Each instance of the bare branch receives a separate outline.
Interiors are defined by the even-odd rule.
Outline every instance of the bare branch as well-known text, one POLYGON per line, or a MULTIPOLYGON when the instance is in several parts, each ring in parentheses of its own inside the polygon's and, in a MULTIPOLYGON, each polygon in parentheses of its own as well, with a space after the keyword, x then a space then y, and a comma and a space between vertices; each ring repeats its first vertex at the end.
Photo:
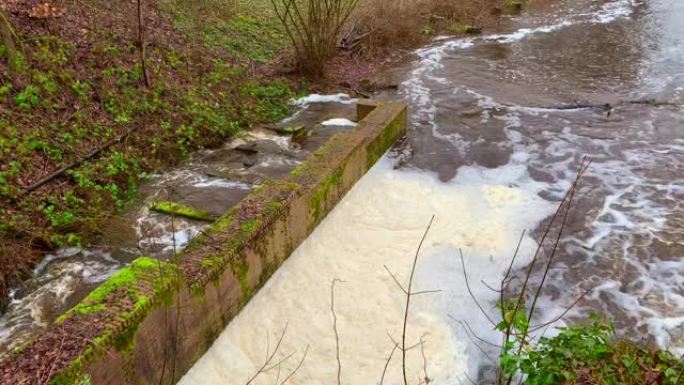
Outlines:
MULTIPOLYGON (((281 333, 277 343, 275 347, 272 352, 267 352, 267 356, 264 362, 260 368, 256 372, 253 376, 249 378, 245 385, 249 385, 260 375, 268 371, 274 367, 271 364, 275 356, 278 352, 288 328, 288 324, 286 324, 281 333)), ((267 341, 268 339, 268 332, 267 334, 267 341)))
POLYGON ((393 355, 396 350, 399 346, 399 344, 395 342, 393 348, 390 353, 388 357, 384 366, 379 385, 383 385, 386 372, 391 361, 393 355))
POLYGON ((573 303, 564 310, 561 314, 554 318, 552 320, 542 324, 530 327, 530 333, 548 326, 559 321, 560 320, 585 297, 596 287, 592 287, 579 296, 573 303))
MULTIPOLYGON (((283 385, 293 377, 299 370, 302 366, 308 354, 309 348, 310 348, 307 344, 304 354, 302 358, 296 367, 279 385, 283 385)), ((280 366, 279 368, 279 373, 280 371, 280 366)))
POLYGON ((342 368, 340 356, 340 347, 339 334, 337 326, 337 317, 334 308, 334 290, 336 282, 345 282, 337 278, 336 278, 331 281, 331 304, 330 308, 333 319, 333 327, 336 343, 336 349, 337 371, 337 384, 341 385, 341 374, 342 368))
POLYGON ((499 345, 486 340, 478 336, 474 331, 468 322, 464 320, 460 320, 450 315, 447 316, 451 318, 451 319, 461 324, 465 328, 472 333, 472 335, 480 341, 488 345, 498 348, 502 348, 503 347, 499 345))
POLYGON ((442 291, 440 290, 425 290, 427 291, 423 291, 410 293, 411 296, 414 296, 422 294, 438 293, 442 291))
POLYGON ((397 279, 396 277, 389 269, 386 265, 383 265, 383 266, 388 273, 392 278, 396 284, 404 293, 404 294, 408 295, 408 293, 403 287, 397 279))
POLYGON ((424 375, 422 380, 425 384, 429 384, 430 380, 429 376, 427 372, 427 360, 425 354, 424 347, 424 343, 423 336, 421 336, 420 339, 421 354, 423 361, 423 371, 424 375))
POLYGON ((424 241, 426 238, 433 223, 435 216, 433 215, 418 246, 414 259, 408 285, 406 299, 406 303, 404 315, 404 319, 402 337, 402 364, 404 385, 408 385, 408 381, 406 371, 406 334, 408 319, 411 295, 410 295, 412 287, 413 280, 415 273, 417 263, 419 254, 424 241))
POLYGON ((469 283, 465 264, 464 259, 463 253, 461 249, 459 249, 460 257, 462 265, 463 273, 468 293, 471 297, 479 309, 482 313, 492 325, 492 326, 496 326, 496 324, 489 315, 484 309, 477 299, 477 298, 472 291, 469 283))

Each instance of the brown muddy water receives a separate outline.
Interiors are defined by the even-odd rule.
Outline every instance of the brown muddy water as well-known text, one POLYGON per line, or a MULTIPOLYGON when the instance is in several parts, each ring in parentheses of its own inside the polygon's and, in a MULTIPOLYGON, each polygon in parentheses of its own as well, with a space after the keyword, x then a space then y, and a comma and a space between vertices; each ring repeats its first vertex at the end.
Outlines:
POLYGON ((557 313, 587 290, 594 288, 566 319, 578 319, 593 311, 610 315, 622 336, 684 352, 684 117, 684 2, 676 0, 635 1, 631 0, 597 1, 568 0, 512 20, 511 29, 497 34, 465 39, 445 40, 418 52, 419 60, 403 83, 401 95, 413 105, 413 130, 398 160, 403 167, 434 172, 444 182, 456 177, 464 166, 495 169, 516 164, 525 165, 532 180, 547 185, 538 194, 549 202, 557 202, 567 190, 583 156, 590 156, 593 160, 576 199, 576 206, 542 300, 547 314, 557 313))
MULTIPOLYGON (((435 384, 469 383, 467 378, 478 378, 486 384, 489 361, 462 326, 465 320, 479 337, 497 343, 501 339, 478 310, 465 289, 459 251, 463 251, 473 292, 493 315, 497 295, 483 284, 496 285, 506 269, 522 231, 527 230, 514 271, 521 275, 538 242, 540 230, 570 186, 583 156, 594 158, 575 200, 575 208, 541 301, 540 322, 557 316, 586 290, 592 290, 558 325, 563 325, 598 310, 614 319, 619 335, 681 353, 684 348, 684 2, 677 0, 559 0, 548 6, 512 18, 498 31, 471 38, 438 38, 432 44, 415 52, 414 60, 384 73, 383 83, 398 83, 399 90, 378 94, 379 98, 404 101, 410 105, 411 125, 407 138, 363 178, 246 306, 180 383, 186 384, 245 383, 263 364, 264 354, 284 332, 277 358, 278 368, 256 378, 255 384, 278 382, 297 370, 290 384, 336 384, 338 350, 345 384, 378 383, 395 340, 400 339, 405 299, 387 270, 405 283, 419 241, 432 214, 436 219, 422 249, 415 289, 440 292, 418 296, 411 306, 409 340, 424 345, 407 353, 411 378, 428 377, 435 384), (331 282, 336 279, 334 305, 340 341, 337 347, 331 312, 331 282)), ((198 232, 202 225, 176 220, 172 238, 169 219, 146 211, 147 203, 130 214, 126 247, 64 250, 37 268, 35 279, 15 291, 15 306, 0 320, 0 337, 5 349, 40 328, 122 264, 141 253, 166 256, 198 232)), ((253 142, 236 151, 234 142, 225 149, 199 155, 188 167, 160 175, 150 183, 146 203, 161 195, 221 212, 265 178, 281 175, 323 141, 324 137, 297 145, 285 137, 257 132, 245 140, 253 142)), ((352 105, 337 103, 312 103, 293 117, 314 124, 333 117, 350 117, 352 105)), ((385 384, 401 382, 401 360, 393 358, 386 369, 385 384)))

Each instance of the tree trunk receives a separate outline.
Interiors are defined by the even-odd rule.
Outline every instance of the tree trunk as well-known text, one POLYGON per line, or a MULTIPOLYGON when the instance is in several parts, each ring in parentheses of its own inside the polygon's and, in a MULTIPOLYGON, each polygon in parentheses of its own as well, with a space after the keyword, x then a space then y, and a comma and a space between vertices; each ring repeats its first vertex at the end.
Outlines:
POLYGON ((15 42, 15 34, 11 24, 4 11, 0 7, 0 37, 4 46, 5 46, 9 63, 10 76, 14 81, 15 77, 13 73, 19 70, 18 65, 20 59, 20 55, 15 42))

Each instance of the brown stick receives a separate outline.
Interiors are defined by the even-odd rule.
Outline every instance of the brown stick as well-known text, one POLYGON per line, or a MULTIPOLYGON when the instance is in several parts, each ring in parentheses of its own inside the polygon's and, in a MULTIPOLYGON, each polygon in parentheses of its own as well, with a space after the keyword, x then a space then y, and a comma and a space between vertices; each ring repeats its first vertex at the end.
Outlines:
POLYGON ((433 215, 422 237, 416 252, 414 259, 407 289, 405 291, 407 292, 403 326, 401 347, 402 351, 402 364, 404 385, 408 385, 408 381, 406 371, 406 334, 411 295, 412 284, 420 251, 423 244, 433 223, 435 216, 433 215))
POLYGON ((129 130, 117 138, 115 138, 107 142, 102 146, 95 149, 90 152, 84 157, 62 167, 31 185, 26 188, 20 193, 19 198, 21 198, 34 191, 51 181, 59 177, 67 171, 78 166, 95 157, 103 151, 106 150, 112 146, 121 142, 127 138, 131 134, 137 130, 137 127, 129 130))
POLYGON ((331 281, 331 304, 330 308, 333 319, 333 329, 335 337, 336 343, 336 349, 337 371, 337 384, 341 385, 341 371, 342 369, 340 355, 340 351, 339 334, 337 326, 337 317, 334 308, 334 290, 336 282, 345 282, 337 278, 336 278, 331 281))
POLYGON ((390 353, 386 361, 381 377, 379 385, 383 385, 384 383, 384 379, 389 365, 391 361, 393 355, 397 348, 398 348, 399 344, 395 342, 393 348, 390 353))
POLYGON ((146 67, 146 58, 145 41, 144 37, 145 35, 143 19, 142 8, 142 0, 137 0, 137 11, 138 33, 138 44, 139 58, 141 65, 141 69, 144 83, 145 87, 150 88, 150 82, 146 67))

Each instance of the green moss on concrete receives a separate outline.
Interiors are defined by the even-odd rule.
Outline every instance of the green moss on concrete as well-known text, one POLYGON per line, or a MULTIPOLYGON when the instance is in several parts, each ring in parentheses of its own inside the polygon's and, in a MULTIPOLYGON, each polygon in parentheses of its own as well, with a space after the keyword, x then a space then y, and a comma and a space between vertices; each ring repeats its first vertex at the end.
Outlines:
POLYGON ((251 296, 252 290, 249 284, 249 276, 248 278, 249 270, 249 265, 246 260, 241 262, 233 264, 233 270, 240 284, 242 296, 242 300, 246 302, 251 296))
POLYGON ((70 376, 69 377, 63 376, 58 376, 51 380, 49 384, 52 385, 90 385, 92 384, 90 375, 86 374, 82 374, 76 377, 70 376))
POLYGON ((179 203, 167 201, 163 201, 155 203, 151 206, 151 210, 161 213, 174 216, 178 216, 201 221, 212 221, 217 220, 215 216, 205 211, 198 209, 179 203))
POLYGON ((279 215, 282 211, 284 206, 284 201, 272 201, 268 203, 267 203, 266 207, 262 211, 264 215, 269 216, 275 216, 279 215))
POLYGON ((289 126, 282 129, 281 131, 288 134, 296 134, 300 132, 305 129, 305 126, 301 125, 297 126, 289 126))
POLYGON ((322 183, 318 186, 309 201, 310 214, 315 218, 314 222, 316 222, 323 216, 328 196, 333 189, 341 183, 344 164, 341 167, 326 177, 322 183))
POLYGON ((246 234, 251 235, 258 231, 260 228, 262 224, 262 220, 257 218, 253 218, 248 220, 242 224, 240 228, 242 232, 246 234))
MULTIPOLYGON (((167 286, 176 279, 177 275, 176 269, 174 265, 146 257, 142 257, 137 259, 129 266, 120 270, 113 276, 102 284, 92 292, 79 304, 57 319, 58 324, 76 314, 84 315, 94 313, 101 312, 107 309, 106 302, 111 293, 122 288, 128 288, 130 297, 134 302, 134 310, 138 310, 143 308, 149 304, 151 296, 158 294, 158 291, 167 286), (144 293, 140 291, 136 282, 140 280, 150 281, 150 277, 154 277, 151 283, 152 289, 152 293, 144 293)), ((130 314, 121 314, 125 317, 130 314)))
POLYGON ((83 367, 84 363, 88 357, 92 356, 92 348, 89 347, 84 354, 74 359, 69 367, 52 378, 49 383, 51 385, 91 385, 91 378, 89 374, 83 372, 83 367))
MULTIPOLYGON (((371 167, 403 132, 406 121, 406 112, 397 106, 388 106, 389 110, 374 112, 357 132, 334 137, 283 182, 269 182, 254 191, 235 208, 218 220, 194 248, 188 249, 196 259, 188 259, 193 264, 198 263, 202 269, 197 275, 187 275, 191 294, 203 296, 208 282, 218 281, 223 274, 232 272, 240 287, 241 297, 221 316, 224 324, 240 309, 269 278, 296 247, 297 239, 290 239, 290 233, 282 241, 287 243, 274 250, 272 235, 278 227, 270 227, 279 217, 285 205, 309 204, 309 218, 301 218, 312 229, 322 218, 341 192, 350 186, 341 187, 353 158, 355 168, 371 167), (261 258, 258 265, 250 266, 244 250, 248 250, 251 257, 261 258), (291 201, 302 197, 309 197, 305 202, 291 201), (215 250, 220 241, 220 250, 215 250), (202 260, 197 257, 207 255, 202 260)), ((165 268, 166 264, 143 257, 118 274, 90 296, 80 307, 73 309, 71 313, 86 314, 97 311, 108 311, 104 306, 110 293, 125 286, 134 303, 133 309, 121 316, 129 322, 115 330, 108 330, 95 340, 95 344, 73 362, 62 378, 70 380, 59 384, 72 383, 82 375, 81 369, 100 348, 115 347, 126 352, 133 351, 140 320, 145 317, 151 303, 160 303, 160 295, 157 289, 169 287, 158 276, 150 280, 152 272, 165 268), (136 289, 136 283, 144 279, 148 286, 144 292, 136 289)), ((206 333, 206 343, 208 348, 221 326, 206 333)))
POLYGON ((203 267, 208 268, 212 268, 221 266, 224 262, 224 259, 220 256, 211 256, 202 260, 201 265, 203 267))
POLYGON ((299 176, 301 175, 308 170, 308 165, 307 163, 303 163, 299 165, 290 172, 291 175, 295 176, 299 176))
POLYGON ((384 154, 404 131, 406 126, 406 111, 404 108, 401 113, 397 115, 393 121, 386 127, 374 141, 368 145, 366 149, 367 153, 367 169, 370 169, 384 154))

